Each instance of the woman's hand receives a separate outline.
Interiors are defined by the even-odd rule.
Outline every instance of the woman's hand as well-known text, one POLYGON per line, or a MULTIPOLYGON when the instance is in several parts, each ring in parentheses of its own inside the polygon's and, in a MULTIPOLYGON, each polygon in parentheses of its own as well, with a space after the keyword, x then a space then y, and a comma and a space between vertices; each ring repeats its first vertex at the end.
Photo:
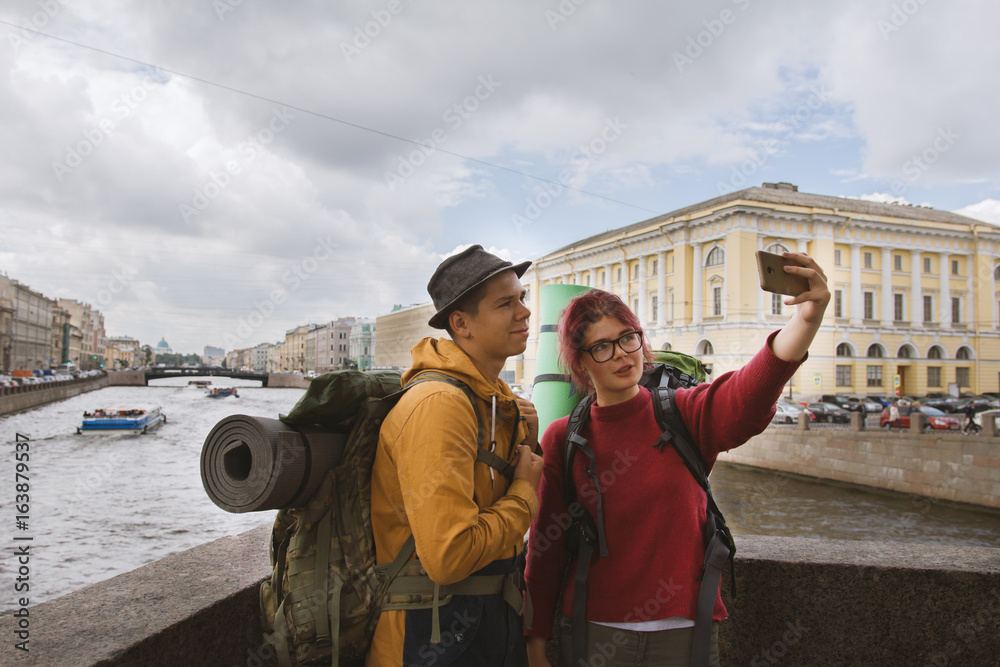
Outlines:
POLYGON ((825 311, 831 297, 824 273, 815 260, 805 254, 784 252, 782 256, 799 264, 785 266, 786 273, 802 276, 809 281, 809 290, 784 301, 785 305, 797 305, 795 313, 786 326, 781 329, 772 341, 772 352, 780 359, 787 361, 798 361, 803 359, 822 322, 825 311))

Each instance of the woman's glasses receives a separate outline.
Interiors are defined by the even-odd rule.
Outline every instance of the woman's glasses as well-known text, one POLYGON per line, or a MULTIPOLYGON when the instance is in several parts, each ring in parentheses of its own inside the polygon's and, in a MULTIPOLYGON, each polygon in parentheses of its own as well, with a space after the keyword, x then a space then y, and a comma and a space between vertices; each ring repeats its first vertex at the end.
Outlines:
POLYGON ((592 358, 597 363, 604 363, 611 360, 614 355, 614 349, 616 345, 626 354, 634 352, 638 350, 642 347, 642 339, 643 335, 641 331, 632 331, 624 334, 614 341, 601 341, 586 349, 592 358))

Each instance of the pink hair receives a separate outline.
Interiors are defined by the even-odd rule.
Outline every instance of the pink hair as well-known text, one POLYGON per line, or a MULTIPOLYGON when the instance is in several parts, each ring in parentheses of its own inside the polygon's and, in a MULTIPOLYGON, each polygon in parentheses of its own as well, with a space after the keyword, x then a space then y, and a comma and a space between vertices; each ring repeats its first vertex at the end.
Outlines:
MULTIPOLYGON (((627 326, 637 331, 642 331, 639 319, 623 301, 615 294, 594 288, 588 292, 573 298, 562 312, 558 327, 559 351, 559 362, 569 370, 575 383, 580 387, 590 387, 591 383, 587 377, 581 363, 582 356, 588 354, 582 347, 589 326, 606 317, 617 319, 627 326)), ((642 347, 644 360, 649 364, 652 360, 652 352, 648 341, 644 334, 642 347)))

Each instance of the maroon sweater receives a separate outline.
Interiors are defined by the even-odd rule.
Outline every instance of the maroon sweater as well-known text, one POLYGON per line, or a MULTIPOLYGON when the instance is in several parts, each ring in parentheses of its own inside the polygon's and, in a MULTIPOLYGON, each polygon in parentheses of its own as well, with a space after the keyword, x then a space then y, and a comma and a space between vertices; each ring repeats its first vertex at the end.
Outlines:
MULTIPOLYGON (((609 554, 590 565, 587 586, 587 620, 600 622, 625 623, 659 620, 677 616, 694 620, 704 554, 703 529, 706 518, 706 495, 672 447, 654 448, 660 434, 649 391, 642 387, 637 396, 623 403, 604 407, 593 406, 583 433, 596 457, 604 507, 605 530, 609 554)), ((720 452, 737 447, 768 426, 783 387, 802 362, 785 362, 774 356, 770 347, 775 331, 755 357, 740 370, 724 374, 710 383, 676 391, 676 402, 682 418, 710 471, 720 452)), ((565 546, 569 512, 565 502, 563 466, 567 417, 551 423, 543 435, 544 470, 539 489, 540 510, 531 527, 526 577, 534 608, 534 624, 526 635, 552 637, 552 621, 569 555, 565 546)), ((587 456, 577 453, 573 470, 578 502, 596 518, 596 492, 584 469, 587 456)), ((562 595, 564 615, 572 616, 573 580, 569 575, 562 595)), ((719 596, 712 617, 719 622, 728 615, 719 596)))

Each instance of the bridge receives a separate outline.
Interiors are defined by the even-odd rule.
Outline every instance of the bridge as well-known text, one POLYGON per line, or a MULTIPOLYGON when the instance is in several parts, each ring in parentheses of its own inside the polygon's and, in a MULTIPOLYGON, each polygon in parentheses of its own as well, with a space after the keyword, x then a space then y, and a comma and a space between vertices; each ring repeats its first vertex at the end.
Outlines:
POLYGON ((212 367, 204 367, 159 366, 146 369, 144 373, 146 382, 150 380, 177 377, 196 377, 200 376, 227 377, 261 381, 263 387, 267 387, 269 375, 267 372, 247 371, 241 371, 229 369, 212 367))

